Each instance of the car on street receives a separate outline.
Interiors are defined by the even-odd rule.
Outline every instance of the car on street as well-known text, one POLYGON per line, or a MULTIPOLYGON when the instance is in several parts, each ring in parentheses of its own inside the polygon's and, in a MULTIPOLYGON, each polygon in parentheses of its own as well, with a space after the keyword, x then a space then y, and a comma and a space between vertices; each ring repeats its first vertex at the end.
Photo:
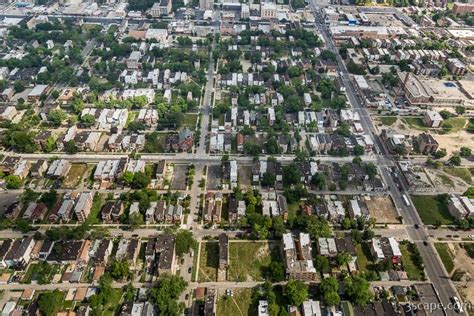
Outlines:
POLYGON ((419 229, 419 225, 418 224, 414 224, 414 228, 417 229, 419 229))
POLYGON ((191 273, 192 272, 192 268, 190 266, 188 269, 188 273, 191 273))
POLYGON ((461 303, 458 297, 455 296, 450 298, 452 304, 453 310, 457 313, 463 313, 464 311, 461 303))

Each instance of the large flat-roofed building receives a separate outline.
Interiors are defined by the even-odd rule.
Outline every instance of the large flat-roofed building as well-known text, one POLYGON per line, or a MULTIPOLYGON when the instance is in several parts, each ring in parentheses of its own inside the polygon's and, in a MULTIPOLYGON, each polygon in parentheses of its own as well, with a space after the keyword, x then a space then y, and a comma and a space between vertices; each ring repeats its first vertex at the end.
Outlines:
POLYGON ((465 3, 455 2, 452 9, 453 13, 457 15, 463 15, 469 13, 474 12, 474 3, 465 3))
POLYGON ((407 35, 406 31, 401 27, 370 26, 356 25, 358 26, 350 25, 335 25, 330 27, 330 32, 335 40, 343 38, 350 38, 352 37, 368 39, 386 39, 395 38, 400 36, 407 35))
POLYGON ((312 260, 312 249, 309 234, 304 233, 300 233, 297 240, 293 236, 290 232, 283 235, 283 254, 287 278, 305 281, 315 281, 317 277, 317 273, 312 260))
POLYGON ((455 107, 457 106, 474 107, 474 103, 463 90, 472 90, 473 84, 463 80, 464 85, 461 88, 456 82, 440 80, 439 79, 419 77, 410 73, 399 73, 398 75, 406 97, 410 105, 426 105, 434 107, 455 107))

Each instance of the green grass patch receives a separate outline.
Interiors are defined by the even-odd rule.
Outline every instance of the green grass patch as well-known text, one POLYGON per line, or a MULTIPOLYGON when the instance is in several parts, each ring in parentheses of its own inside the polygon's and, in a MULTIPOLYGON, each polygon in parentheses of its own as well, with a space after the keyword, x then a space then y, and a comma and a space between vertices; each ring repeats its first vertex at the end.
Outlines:
POLYGON ((194 113, 186 113, 184 117, 184 123, 182 123, 186 126, 194 128, 196 124, 198 117, 198 115, 194 113))
POLYGON ((90 213, 87 219, 86 218, 86 223, 90 225, 93 224, 99 224, 100 222, 100 212, 104 201, 102 195, 98 193, 97 192, 94 196, 92 205, 90 213))
POLYGON ((124 127, 124 128, 128 128, 129 123, 135 121, 135 119, 138 113, 134 111, 129 111, 126 123, 124 127))
POLYGON ((264 281, 264 269, 273 261, 282 261, 278 253, 278 247, 275 243, 261 242, 229 242, 229 257, 230 263, 228 269, 228 277, 229 281, 236 281, 240 282, 249 281, 264 281))
POLYGON ((427 131, 428 129, 421 118, 415 118, 409 117, 411 118, 404 118, 403 121, 411 128, 416 129, 422 131, 427 131))
POLYGON ((217 281, 217 272, 219 260, 219 247, 217 242, 202 242, 201 247, 198 281, 201 282, 213 282, 217 281))
POLYGON ((148 153, 156 153, 163 152, 164 150, 164 143, 166 135, 155 132, 152 133, 144 135, 146 140, 143 152, 148 153))
POLYGON ((380 121, 383 125, 390 126, 394 124, 397 120, 397 117, 393 116, 385 116, 383 117, 379 117, 380 121))
POLYGON ((296 218, 297 215, 300 210, 300 207, 301 203, 299 202, 296 202, 288 204, 288 220, 296 218))
POLYGON ((440 197, 427 195, 419 196, 415 195, 411 197, 415 207, 423 222, 428 225, 434 225, 440 223, 443 225, 450 225, 454 223, 454 219, 448 211, 447 202, 440 201, 440 197))
POLYGON ((461 117, 451 117, 451 118, 444 120, 442 124, 443 129, 450 133, 453 132, 458 132, 464 129, 464 128, 466 124, 466 119, 461 117))
POLYGON ((443 170, 450 175, 460 178, 464 181, 469 184, 472 184, 472 176, 471 172, 468 168, 448 167, 444 167, 443 170))
POLYGON ((453 270, 454 268, 454 263, 452 257, 452 255, 446 243, 435 243, 435 247, 441 260, 442 261, 445 268, 449 275, 453 270))
POLYGON ((357 259, 356 258, 356 263, 358 268, 361 272, 365 272, 369 270, 372 270, 374 264, 370 250, 367 244, 363 243, 365 244, 357 244, 355 248, 357 259))
POLYGON ((252 303, 252 289, 234 289, 234 297, 222 296, 220 297, 217 303, 217 315, 231 315, 235 316, 244 315, 242 316, 251 315, 257 315, 257 305, 252 303))
POLYGON ((399 247, 402 254, 402 264, 410 280, 420 281, 424 281, 425 279, 424 272, 421 268, 416 265, 413 259, 413 254, 410 250, 408 244, 404 243, 400 243, 399 247))

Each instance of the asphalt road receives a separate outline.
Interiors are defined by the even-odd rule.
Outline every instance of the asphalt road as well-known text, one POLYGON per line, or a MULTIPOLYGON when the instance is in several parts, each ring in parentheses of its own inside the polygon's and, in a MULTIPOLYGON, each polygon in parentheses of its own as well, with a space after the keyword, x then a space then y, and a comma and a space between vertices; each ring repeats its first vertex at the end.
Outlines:
MULTIPOLYGON (((379 168, 381 174, 386 184, 389 186, 391 194, 395 204, 407 225, 406 230, 410 240, 415 241, 424 260, 426 275, 436 288, 441 303, 446 307, 450 302, 450 297, 457 296, 457 293, 450 280, 435 250, 433 245, 429 240, 428 234, 410 200, 410 205, 406 205, 403 200, 403 192, 407 192, 407 188, 402 183, 402 192, 399 191, 392 178, 386 168, 379 168), (424 246, 422 241, 428 241, 428 245, 424 246), (419 225, 418 229, 413 228, 415 224, 419 225)), ((376 130, 367 111, 363 106, 360 98, 355 89, 349 73, 333 42, 328 30, 320 13, 312 0, 311 7, 315 15, 319 31, 322 35, 329 49, 337 54, 338 62, 339 76, 345 88, 349 101, 353 108, 361 116, 361 124, 366 132, 370 134, 375 143, 377 151, 377 166, 397 166, 397 171, 401 176, 401 172, 396 164, 394 164, 384 145, 376 134, 376 130)), ((456 315, 455 311, 445 310, 447 315, 456 315)), ((408 192, 406 196, 410 199, 408 192)))

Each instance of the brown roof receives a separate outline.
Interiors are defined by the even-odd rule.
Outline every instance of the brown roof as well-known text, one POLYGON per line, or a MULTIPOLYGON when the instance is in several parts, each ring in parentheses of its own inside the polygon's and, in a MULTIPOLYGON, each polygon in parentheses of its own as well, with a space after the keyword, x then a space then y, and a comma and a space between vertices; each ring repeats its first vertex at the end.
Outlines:
POLYGON ((195 289, 194 295, 196 299, 204 299, 205 293, 206 288, 202 287, 199 287, 195 289))
POLYGON ((31 288, 26 288, 23 292, 21 298, 23 300, 31 300, 33 297, 35 290, 31 288))
POLYGON ((85 297, 87 292, 87 288, 85 287, 80 287, 82 288, 78 288, 76 292, 73 300, 76 301, 83 301, 85 297))

